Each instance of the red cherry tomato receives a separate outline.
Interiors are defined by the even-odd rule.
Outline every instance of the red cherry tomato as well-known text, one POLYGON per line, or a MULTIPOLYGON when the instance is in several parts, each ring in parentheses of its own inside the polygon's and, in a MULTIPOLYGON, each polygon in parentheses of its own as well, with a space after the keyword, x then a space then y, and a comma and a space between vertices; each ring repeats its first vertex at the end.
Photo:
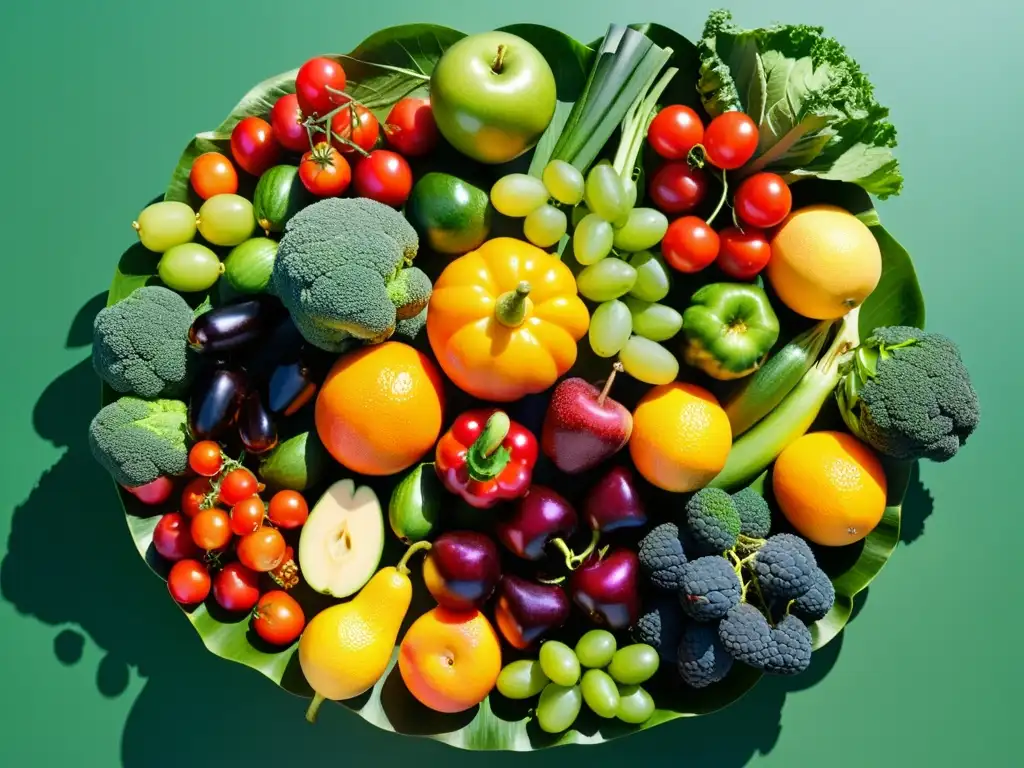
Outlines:
POLYGON ((210 480, 205 477, 197 477, 190 481, 183 491, 181 502, 181 510, 182 514, 189 518, 193 518, 201 511, 200 507, 206 496, 212 489, 210 480))
POLYGON ((681 105, 672 105, 664 108, 653 119, 648 129, 647 140, 656 153, 668 160, 684 160, 694 146, 703 142, 705 130, 702 121, 696 112, 689 107, 681 105))
POLYGON ((741 230, 736 227, 728 227, 719 233, 720 245, 717 263, 720 269, 729 277, 739 280, 749 280, 761 272, 770 260, 771 250, 769 242, 763 231, 752 227, 741 230))
POLYGON ((385 121, 384 132, 390 146, 406 157, 418 157, 431 152, 436 146, 439 140, 439 133, 432 111, 429 99, 408 97, 396 103, 385 121))
POLYGON ((336 149, 343 154, 350 154, 356 151, 352 144, 366 152, 371 151, 377 144, 380 134, 379 122, 373 114, 364 107, 356 105, 350 105, 337 113, 331 120, 331 142, 336 149))
POLYGON ((670 224, 661 244, 662 257, 672 268, 685 273, 694 273, 702 270, 714 262, 719 252, 719 236, 704 220, 694 216, 687 216, 675 220, 670 224))
POLYGON ((190 468, 199 475, 206 477, 212 477, 219 473, 223 465, 223 456, 219 444, 211 440, 203 440, 194 444, 190 450, 188 459, 190 468))
POLYGON ((306 522, 309 514, 307 502, 300 493, 290 490, 283 490, 275 494, 271 499, 269 506, 268 515, 272 523, 280 528, 289 529, 300 527, 306 522))
POLYGON ((235 161, 243 170, 256 177, 280 161, 281 149, 274 137, 272 128, 268 122, 258 117, 250 116, 241 120, 232 131, 230 139, 231 152, 235 161))
POLYGON ((411 192, 413 182, 411 169, 408 163, 402 156, 388 150, 374 150, 369 156, 359 160, 354 171, 354 186, 358 195, 396 207, 401 206, 408 198, 411 192))
POLYGON ((188 605, 193 605, 204 601, 210 592, 211 580, 206 565, 194 559, 184 559, 176 562, 171 568, 168 578, 168 588, 172 596, 179 604, 188 605))
POLYGON ((303 115, 298 103, 298 98, 296 94, 286 94, 276 101, 270 112, 270 122, 274 137, 284 148, 294 152, 303 152, 309 149, 309 137, 303 122, 303 115))
POLYGON ((193 162, 190 172, 190 182, 197 195, 204 200, 218 194, 233 194, 237 192, 238 186, 238 175, 230 160, 222 154, 217 152, 206 152, 197 157, 193 162))
POLYGON ((668 214, 677 214, 691 210, 703 201, 707 190, 707 179, 703 170, 690 167, 686 161, 675 161, 664 164, 654 175, 649 185, 649 194, 656 207, 668 214))
POLYGON ((321 142, 312 150, 304 154, 299 166, 299 177, 306 189, 317 197, 332 197, 341 195, 347 190, 351 182, 351 169, 348 162, 339 151, 325 142, 321 142))
POLYGON ((792 195, 790 189, 780 175, 762 171, 753 175, 743 181, 737 189, 734 196, 734 207, 737 214, 743 221, 754 227, 763 228, 773 227, 780 223, 789 215, 792 204, 792 195))
POLYGON ((237 548, 238 559, 247 567, 258 572, 264 572, 273 570, 279 566, 285 557, 287 546, 282 534, 275 528, 268 526, 263 526, 254 532, 246 535, 239 540, 237 548))
POLYGON ((281 590, 274 590, 263 595, 256 606, 253 617, 253 628, 260 637, 267 642, 276 645, 286 645, 296 641, 305 626, 305 617, 299 604, 288 594, 281 590))
POLYGON ((236 468, 227 473, 222 480, 219 492, 218 500, 227 506, 233 506, 239 502, 256 495, 259 491, 259 484, 252 472, 244 468, 236 468))
POLYGON ((215 600, 225 610, 235 612, 243 612, 251 610, 256 604, 260 598, 259 583, 259 575, 236 561, 227 565, 214 577, 212 586, 215 600))
POLYGON ((757 148, 759 137, 759 131, 753 120, 747 114, 737 111, 732 111, 724 113, 713 119, 705 130, 703 144, 707 159, 713 166, 723 170, 735 170, 750 160, 757 148))
POLYGON ((153 545, 157 552, 164 558, 171 561, 197 557, 200 553, 192 538, 188 519, 176 511, 162 516, 155 527, 153 534, 153 545))
POLYGON ((266 511, 262 500, 257 496, 252 496, 234 505, 230 513, 230 526, 233 533, 239 536, 244 536, 259 529, 264 520, 266 511))
POLYGON ((296 90, 297 102, 303 114, 307 116, 315 115, 324 116, 337 106, 346 102, 349 98, 331 91, 344 91, 346 84, 346 77, 342 64, 326 57, 316 57, 305 62, 298 71, 296 77, 296 90))
POLYGON ((191 535, 196 545, 202 550, 211 551, 219 550, 227 546, 231 539, 232 533, 229 516, 222 510, 216 507, 200 511, 192 520, 191 527, 191 535))

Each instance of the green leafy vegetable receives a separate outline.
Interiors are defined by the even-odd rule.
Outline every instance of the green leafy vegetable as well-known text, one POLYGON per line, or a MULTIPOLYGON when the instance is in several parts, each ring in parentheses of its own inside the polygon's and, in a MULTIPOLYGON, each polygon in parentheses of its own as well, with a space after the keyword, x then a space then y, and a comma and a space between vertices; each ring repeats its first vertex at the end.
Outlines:
POLYGON ((810 177, 854 183, 883 199, 900 193, 904 181, 891 150, 896 144, 896 130, 887 119, 889 111, 875 100, 872 84, 838 41, 824 36, 822 28, 808 25, 778 25, 752 30, 737 28, 729 12, 720 10, 711 12, 698 47, 701 61, 698 87, 705 109, 713 117, 731 110, 743 110, 759 125, 760 141, 754 158, 742 169, 740 176, 767 169, 781 174, 789 183, 810 177))

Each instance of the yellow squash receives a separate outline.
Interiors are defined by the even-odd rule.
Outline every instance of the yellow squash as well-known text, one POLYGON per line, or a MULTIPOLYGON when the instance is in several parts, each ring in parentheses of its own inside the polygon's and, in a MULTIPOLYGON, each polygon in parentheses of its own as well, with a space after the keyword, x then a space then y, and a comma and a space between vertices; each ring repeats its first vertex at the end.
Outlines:
POLYGON ((478 249, 450 262, 435 283, 427 314, 427 334, 433 351, 446 375, 463 391, 487 401, 509 402, 549 389, 576 361, 578 341, 586 334, 590 322, 587 308, 577 294, 575 278, 570 269, 555 256, 519 239, 493 238, 478 249))

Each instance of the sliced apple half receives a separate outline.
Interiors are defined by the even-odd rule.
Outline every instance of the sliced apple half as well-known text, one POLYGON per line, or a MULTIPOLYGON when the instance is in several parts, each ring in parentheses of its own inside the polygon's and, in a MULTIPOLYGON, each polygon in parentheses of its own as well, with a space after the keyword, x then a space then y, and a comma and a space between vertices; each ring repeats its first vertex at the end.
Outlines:
POLYGON ((334 483, 315 504, 300 534, 298 558, 302 576, 313 590, 339 598, 349 597, 360 590, 376 570, 382 557, 385 531, 382 509, 375 491, 366 486, 357 486, 353 480, 345 479, 334 483))

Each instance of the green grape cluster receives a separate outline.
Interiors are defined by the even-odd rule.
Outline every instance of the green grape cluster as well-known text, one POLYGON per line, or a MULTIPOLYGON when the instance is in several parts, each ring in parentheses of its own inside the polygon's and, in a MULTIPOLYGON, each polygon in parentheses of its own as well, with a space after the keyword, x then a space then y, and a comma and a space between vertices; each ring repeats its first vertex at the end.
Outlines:
POLYGON ((492 204, 499 213, 512 218, 522 218, 524 235, 528 241, 541 248, 548 248, 557 244, 568 229, 567 215, 561 206, 571 207, 577 205, 584 197, 584 178, 580 171, 570 164, 560 160, 553 160, 544 168, 541 179, 527 174, 517 173, 504 176, 492 186, 490 194, 492 204))
POLYGON ((522 700, 539 696, 535 710, 536 723, 544 732, 556 734, 568 730, 576 721, 584 704, 599 717, 607 719, 616 718, 630 724, 641 724, 651 717, 655 709, 653 698, 640 686, 657 673, 660 656, 652 646, 640 643, 618 648, 615 636, 605 630, 591 630, 582 636, 574 649, 559 641, 550 640, 542 643, 537 660, 515 660, 504 667, 497 680, 497 689, 505 698, 522 700))

